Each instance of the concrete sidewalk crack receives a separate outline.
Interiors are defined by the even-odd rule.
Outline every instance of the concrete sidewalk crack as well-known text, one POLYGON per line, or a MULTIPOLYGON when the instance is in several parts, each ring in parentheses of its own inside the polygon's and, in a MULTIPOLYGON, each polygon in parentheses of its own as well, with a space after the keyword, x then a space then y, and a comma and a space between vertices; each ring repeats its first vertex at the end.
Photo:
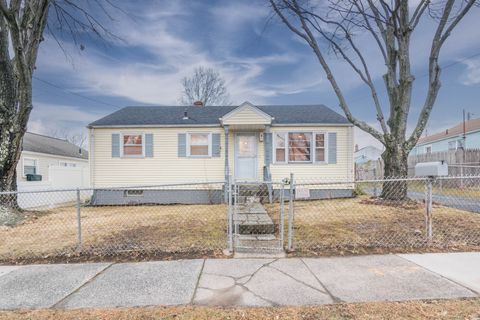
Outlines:
POLYGON ((324 289, 325 291, 335 303, 339 303, 346 302, 331 293, 328 289, 313 272, 310 268, 301 257, 300 259, 307 269, 315 278, 318 282, 324 289))
POLYGON ((243 283, 243 285, 247 285, 258 272, 265 267, 267 267, 271 264, 279 260, 278 258, 262 265, 250 275, 249 279, 243 283))
POLYGON ((397 254, 394 256, 396 256, 406 261, 415 265, 428 272, 436 275, 446 280, 464 288, 478 296, 480 296, 480 292, 478 292, 475 290, 461 283, 447 277, 439 273, 429 269, 415 262, 408 259, 397 254))
MULTIPOLYGON (((271 268, 283 274, 297 282, 310 288, 314 290, 324 294, 329 294, 325 291, 323 291, 307 283, 295 278, 295 277, 282 270, 270 265, 269 268, 271 268)), ((316 277, 315 279, 318 281, 318 280, 316 277)))
POLYGON ((73 295, 86 286, 95 280, 98 276, 102 274, 108 269, 116 263, 110 263, 94 275, 89 279, 81 284, 80 286, 73 290, 65 296, 55 303, 49 307, 51 309, 56 308, 73 295))
POLYGON ((200 280, 202 276, 204 268, 206 261, 206 259, 203 259, 203 262, 200 270, 198 276, 192 296, 190 300, 189 304, 193 304, 197 291, 199 287, 200 280))

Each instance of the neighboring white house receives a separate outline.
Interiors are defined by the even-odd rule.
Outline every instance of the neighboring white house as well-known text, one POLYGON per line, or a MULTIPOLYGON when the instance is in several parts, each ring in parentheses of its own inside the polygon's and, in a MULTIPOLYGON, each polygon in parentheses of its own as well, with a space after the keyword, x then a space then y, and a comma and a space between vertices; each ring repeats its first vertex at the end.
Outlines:
POLYGON ((377 161, 381 159, 381 155, 383 151, 373 146, 368 146, 358 149, 358 145, 354 153, 355 164, 361 164, 366 163, 370 161, 377 161))
MULTIPOLYGON (((105 193, 97 189, 93 199, 96 204, 129 203, 129 193, 120 191, 116 193, 105 188, 118 187, 151 186, 165 184, 226 181, 231 174, 236 181, 278 182, 294 173, 298 181, 314 180, 318 181, 332 179, 351 181, 354 176, 353 145, 353 127, 344 117, 323 105, 256 106, 246 102, 238 106, 188 106, 126 107, 90 124, 89 140, 92 187, 105 189, 105 193)), ((352 194, 352 186, 339 184, 319 188, 316 192, 311 192, 312 197, 348 196, 352 194)), ((158 203, 172 201, 170 193, 168 201, 163 199, 161 194, 148 190, 136 190, 134 197, 145 197, 145 202, 158 203)), ((174 201, 187 202, 192 200, 184 196, 174 201)), ((194 199, 202 199, 197 195, 194 199)))
POLYGON ((38 134, 27 132, 23 139, 21 156, 17 166, 17 184, 20 191, 74 187, 89 187, 89 174, 88 151, 77 146, 65 140, 38 134))
POLYGON ((411 150, 411 155, 418 155, 460 149, 480 149, 480 118, 472 119, 458 124, 441 132, 436 133, 425 137, 420 138, 416 146, 411 150))

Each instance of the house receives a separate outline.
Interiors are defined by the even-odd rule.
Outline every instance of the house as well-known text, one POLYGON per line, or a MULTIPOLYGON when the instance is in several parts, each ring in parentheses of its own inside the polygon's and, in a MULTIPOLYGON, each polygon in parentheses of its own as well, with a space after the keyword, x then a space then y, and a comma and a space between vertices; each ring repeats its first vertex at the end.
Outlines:
MULTIPOLYGON (((87 182, 81 183, 81 177, 72 179, 67 173, 79 171, 85 178, 89 179, 89 173, 88 152, 85 150, 65 140, 51 137, 34 133, 27 132, 23 139, 21 156, 16 168, 19 190, 32 190, 32 187, 63 187, 67 186, 78 187, 84 186, 88 184, 87 182), (85 174, 81 173, 85 170, 85 174)), ((78 172, 72 175, 77 176, 78 172)))
MULTIPOLYGON (((153 190, 138 190, 133 193, 99 189, 103 188, 145 186, 199 182, 226 182, 230 174, 236 181, 280 181, 293 173, 297 181, 330 179, 353 180, 353 127, 345 118, 323 105, 276 105, 256 106, 246 102, 238 106, 192 106, 126 107, 88 125, 90 146, 91 181, 95 191, 94 202, 98 204, 129 203, 129 196, 144 196, 144 201, 158 203, 163 201, 161 196, 153 190)), ((313 198, 351 196, 352 185, 335 185, 328 187, 318 187, 318 192, 310 192, 313 198)), ((201 199, 202 195, 198 194, 194 197, 182 197, 173 200, 168 196, 169 201, 187 202, 201 199)))
POLYGON ((355 150, 354 155, 355 163, 357 164, 361 164, 366 163, 372 161, 376 161, 380 159, 383 152, 383 151, 379 149, 374 146, 367 146, 359 149, 357 144, 355 150))
POLYGON ((411 155, 415 155, 428 154, 443 151, 462 149, 480 149, 480 118, 465 121, 443 131, 424 137, 420 138, 416 146, 411 150, 411 155))

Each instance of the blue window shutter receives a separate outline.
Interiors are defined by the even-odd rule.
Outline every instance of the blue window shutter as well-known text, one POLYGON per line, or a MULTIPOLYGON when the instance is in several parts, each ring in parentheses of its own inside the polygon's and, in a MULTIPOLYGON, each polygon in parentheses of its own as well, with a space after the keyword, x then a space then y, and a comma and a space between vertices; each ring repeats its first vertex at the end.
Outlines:
POLYGON ((118 157, 120 157, 120 134, 112 134, 112 156, 113 158, 118 157))
POLYGON ((271 164, 272 162, 272 133, 265 133, 264 136, 264 140, 265 158, 265 163, 267 164, 271 164))
POLYGON ((330 132, 328 135, 328 163, 331 164, 336 164, 337 162, 337 134, 334 132, 330 132))
POLYGON ((215 134, 212 134, 212 157, 220 157, 221 155, 221 147, 220 140, 221 142, 220 136, 221 135, 217 133, 213 133, 215 134))
POLYGON ((145 134, 145 157, 153 157, 153 134, 145 134))
POLYGON ((184 133, 179 133, 178 136, 178 157, 186 157, 186 134, 184 133))

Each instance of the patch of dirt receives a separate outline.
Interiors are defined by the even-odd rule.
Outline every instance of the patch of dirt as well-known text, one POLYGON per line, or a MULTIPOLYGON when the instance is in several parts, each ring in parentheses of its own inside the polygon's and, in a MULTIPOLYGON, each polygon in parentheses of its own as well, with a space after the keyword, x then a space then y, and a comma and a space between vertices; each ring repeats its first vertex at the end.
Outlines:
POLYGON ((136 319, 140 320, 153 319, 204 320, 219 319, 293 319, 298 320, 335 319, 379 320, 387 319, 415 319, 438 320, 454 319, 473 320, 480 318, 480 297, 471 299, 431 300, 396 302, 383 302, 340 304, 316 306, 286 307, 223 307, 185 306, 126 308, 63 310, 36 310, 6 311, 0 312, 0 319, 27 320, 33 319, 42 320, 91 320, 95 319, 108 320, 129 320, 136 319))

